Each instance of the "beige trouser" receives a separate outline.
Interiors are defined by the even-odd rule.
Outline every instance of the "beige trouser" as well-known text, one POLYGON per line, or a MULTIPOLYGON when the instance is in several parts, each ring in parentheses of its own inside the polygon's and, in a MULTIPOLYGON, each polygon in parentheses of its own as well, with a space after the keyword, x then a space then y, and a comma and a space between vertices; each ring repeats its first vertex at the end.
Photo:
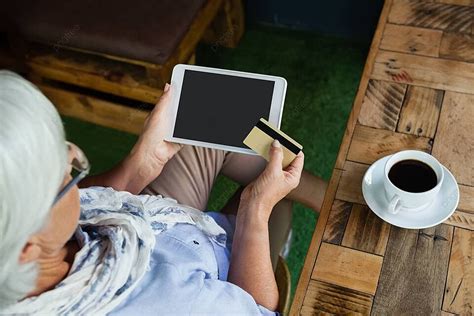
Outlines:
MULTIPOLYGON (((220 173, 243 186, 251 182, 262 172, 266 165, 266 161, 259 156, 240 154, 219 150, 185 145, 165 166, 159 177, 158 177, 144 189, 143 193, 150 194, 158 194, 176 199, 180 203, 202 210, 206 209, 210 193, 217 176, 220 173)), ((292 202, 284 199, 275 206, 269 222, 270 244, 272 263, 275 269, 278 256, 287 239, 291 226, 291 218, 292 202)), ((224 208, 222 212, 237 214, 239 190, 224 208)))

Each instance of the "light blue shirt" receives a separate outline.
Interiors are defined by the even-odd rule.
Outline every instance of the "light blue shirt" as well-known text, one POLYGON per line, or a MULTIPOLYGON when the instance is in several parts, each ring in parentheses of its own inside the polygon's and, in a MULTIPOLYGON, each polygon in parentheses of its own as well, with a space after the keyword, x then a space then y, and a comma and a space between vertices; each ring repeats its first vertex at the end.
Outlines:
POLYGON ((234 224, 233 218, 228 218, 218 213, 208 212, 207 214, 213 217, 219 225, 225 229, 228 235, 226 249, 214 242, 195 226, 190 224, 178 224, 166 231, 156 236, 156 244, 151 257, 150 270, 145 275, 138 286, 125 301, 120 304, 110 315, 196 315, 277 315, 256 303, 252 296, 239 287, 226 281, 230 262, 230 253, 232 241, 234 224))

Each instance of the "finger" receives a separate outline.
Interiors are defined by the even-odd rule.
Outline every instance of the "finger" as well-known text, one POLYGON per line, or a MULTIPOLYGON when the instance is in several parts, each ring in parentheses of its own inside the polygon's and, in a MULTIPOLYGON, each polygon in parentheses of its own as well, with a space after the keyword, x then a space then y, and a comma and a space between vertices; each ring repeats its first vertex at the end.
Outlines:
POLYGON ((166 83, 164 88, 163 91, 163 92, 154 108, 154 109, 158 109, 165 108, 170 104, 169 100, 172 94, 172 88, 170 84, 166 83))
POLYGON ((173 143, 171 143, 175 151, 177 152, 183 148, 184 146, 183 144, 173 143))
POLYGON ((159 102, 164 99, 168 98, 171 94, 172 89, 170 84, 166 83, 163 89, 162 95, 160 97, 158 102, 159 102))
POLYGON ((281 146, 281 145, 278 140, 274 140, 270 148, 269 155, 269 162, 267 166, 270 170, 279 171, 283 170, 282 169, 283 153, 281 146))
POLYGON ((290 164, 285 170, 294 176, 298 176, 301 174, 304 164, 304 153, 301 151, 300 151, 293 161, 290 164))
POLYGON ((172 150, 174 150, 178 151, 184 147, 184 145, 179 143, 175 143, 170 141, 165 140, 163 141, 174 149, 172 150))

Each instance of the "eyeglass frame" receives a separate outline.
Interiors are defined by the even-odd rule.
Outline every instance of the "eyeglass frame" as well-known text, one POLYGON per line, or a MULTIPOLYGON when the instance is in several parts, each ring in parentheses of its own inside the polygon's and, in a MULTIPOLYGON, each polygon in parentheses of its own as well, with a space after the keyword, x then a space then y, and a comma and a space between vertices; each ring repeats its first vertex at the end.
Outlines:
POLYGON ((52 205, 53 206, 74 186, 78 183, 89 174, 90 170, 90 164, 87 158, 82 150, 76 145, 70 142, 66 141, 66 145, 68 146, 69 151, 72 150, 75 152, 73 159, 70 163, 71 167, 80 173, 70 180, 59 192, 55 198, 52 205))

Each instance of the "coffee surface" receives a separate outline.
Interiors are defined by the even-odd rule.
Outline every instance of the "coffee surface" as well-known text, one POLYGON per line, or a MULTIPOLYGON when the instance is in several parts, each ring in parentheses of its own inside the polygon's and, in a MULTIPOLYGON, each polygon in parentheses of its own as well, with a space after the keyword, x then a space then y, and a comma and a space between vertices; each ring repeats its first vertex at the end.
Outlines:
POLYGON ((409 192, 418 193, 427 191, 433 188, 437 185, 437 177, 435 172, 429 165, 417 160, 402 160, 393 165, 389 171, 388 177, 393 184, 400 189, 409 192))

